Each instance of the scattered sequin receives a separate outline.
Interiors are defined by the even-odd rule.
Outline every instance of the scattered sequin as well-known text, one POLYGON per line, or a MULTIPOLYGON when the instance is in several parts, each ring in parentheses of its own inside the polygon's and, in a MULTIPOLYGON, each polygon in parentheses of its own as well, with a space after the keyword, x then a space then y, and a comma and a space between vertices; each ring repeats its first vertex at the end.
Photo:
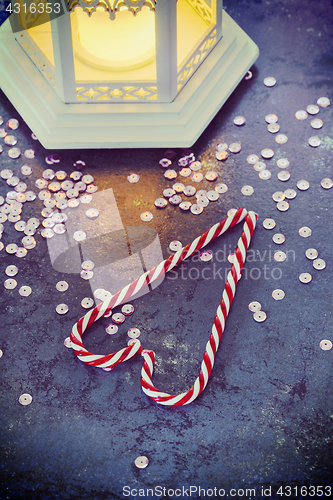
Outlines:
POLYGON ((277 203, 277 208, 278 210, 283 212, 288 210, 289 208, 289 203, 285 201, 281 201, 277 203))
POLYGON ((228 157, 228 152, 226 151, 218 151, 215 156, 216 156, 216 159, 220 161, 225 161, 228 157))
POLYGON ((310 123, 311 127, 315 129, 319 129, 322 128, 323 125, 323 121, 321 119, 317 118, 315 119, 313 119, 310 123))
POLYGON ((24 406, 31 404, 32 400, 32 396, 30 394, 24 393, 19 398, 19 403, 24 406))
POLYGON ((277 234, 274 234, 272 239, 274 243, 279 244, 280 244, 284 243, 285 239, 285 237, 284 235, 280 233, 275 233, 277 234))
POLYGON ((291 176, 289 172, 287 171, 282 171, 278 173, 277 176, 279 180, 284 182, 290 179, 290 175, 291 176))
POLYGON ((213 256, 213 254, 212 252, 208 250, 205 250, 200 253, 200 260, 204 262, 208 262, 208 261, 212 260, 213 256))
POLYGON ((21 150, 19 148, 13 147, 15 148, 11 148, 8 152, 8 156, 13 159, 19 158, 21 154, 21 150))
POLYGON ((130 338, 135 339, 139 337, 141 333, 139 329, 137 328, 130 328, 127 333, 127 334, 130 338))
POLYGON ((84 241, 86 238, 86 233, 84 231, 80 230, 75 232, 74 231, 73 237, 77 242, 84 241))
POLYGON ((172 205, 179 205, 182 201, 182 200, 181 196, 175 194, 174 196, 173 194, 173 196, 169 198, 169 203, 172 205))
POLYGON ((81 302, 81 306, 85 309, 89 309, 90 308, 94 305, 94 301, 93 299, 89 297, 85 297, 81 302))
POLYGON ((6 252, 10 254, 15 254, 18 248, 19 247, 15 244, 8 244, 6 247, 6 252))
POLYGON ((312 277, 311 274, 307 273, 301 273, 299 277, 299 280, 303 283, 308 283, 312 281, 312 277))
POLYGON ((318 147, 321 143, 321 142, 318 136, 313 136, 309 138, 308 142, 310 146, 314 147, 318 147))
POLYGON ((319 110, 319 107, 317 105, 311 104, 313 105, 308 105, 306 109, 309 114, 314 115, 318 114, 319 110))
POLYGON ((220 183, 215 186, 215 190, 218 194, 222 194, 228 191, 228 189, 227 185, 223 183, 220 183))
POLYGON ((192 203, 188 202, 184 202, 186 201, 179 203, 179 207, 182 211, 186 211, 190 210, 190 209, 192 205, 192 203))
POLYGON ((189 185, 185 187, 183 192, 185 193, 183 194, 189 197, 194 196, 196 192, 196 188, 190 185, 189 185))
MULTIPOLYGON (((280 125, 277 123, 272 123, 267 126, 267 130, 271 133, 275 134, 275 133, 279 132, 280 128, 280 125)), ((277 142, 279 142, 278 140, 277 142)))
POLYGON ((82 270, 80 273, 81 278, 85 280, 88 280, 92 278, 94 274, 93 271, 87 270, 82 270))
POLYGON ((219 198, 219 193, 215 190, 209 190, 207 194, 207 196, 208 200, 213 202, 218 200, 219 198))
POLYGON ((329 106, 330 104, 330 100, 326 97, 322 97, 317 100, 317 104, 321 107, 325 108, 329 106))
POLYGON ((214 171, 210 171, 205 174, 206 181, 207 180, 211 182, 216 181, 218 177, 217 173, 214 171))
POLYGON ((321 187, 324 189, 331 189, 333 187, 333 183, 332 179, 328 178, 323 178, 325 179, 322 179, 321 183, 321 187))
POLYGON ((129 316, 133 314, 135 309, 133 305, 131 304, 124 304, 121 309, 122 313, 126 316, 129 316))
POLYGON ((67 305, 65 304, 60 304, 56 306, 56 311, 59 315, 63 315, 67 313, 69 309, 67 305))
POLYGON ((288 141, 288 137, 284 134, 279 134, 275 137, 275 141, 279 144, 284 144, 288 141))
POLYGON ((203 174, 200 172, 193 172, 191 176, 191 180, 194 182, 200 182, 203 178, 203 174))
POLYGON ((86 211, 86 216, 90 219, 96 219, 99 215, 99 211, 97 209, 91 208, 86 211))
POLYGON ((12 170, 8 169, 3 169, 5 170, 2 170, 0 174, 2 179, 6 180, 12 177, 13 175, 13 174, 12 170))
POLYGON ((253 315, 253 319, 257 322, 264 322, 266 320, 267 316, 265 312, 261 310, 256 312, 253 315))
POLYGON ((181 177, 187 177, 191 175, 192 171, 190 168, 186 167, 185 167, 181 169, 179 173, 181 177))
POLYGON ((273 77, 266 77, 263 81, 263 82, 266 87, 270 87, 275 86, 276 82, 276 79, 273 77))
POLYGON ((13 146, 17 144, 17 138, 13 135, 6 135, 6 137, 4 139, 4 143, 9 146, 13 146))
POLYGON ((72 345, 70 337, 67 337, 64 341, 64 343, 65 347, 70 348, 72 348, 72 345))
POLYGON ((48 181, 53 179, 55 175, 55 172, 51 169, 47 169, 43 171, 42 175, 43 179, 48 181))
POLYGON ((289 162, 286 158, 282 158, 277 161, 277 166, 282 169, 284 169, 288 167, 289 166, 289 162))
POLYGON ((25 248, 19 247, 16 252, 15 255, 16 257, 20 258, 24 258, 27 254, 27 249, 25 248))
POLYGON ((259 161, 259 157, 258 156, 254 154, 250 154, 247 158, 247 162, 250 164, 254 164, 258 162, 259 161))
POLYGON ((200 170, 202 166, 201 162, 199 161, 195 161, 191 162, 189 166, 191 170, 191 171, 195 172, 200 170))
POLYGON ((253 165, 255 171, 260 172, 266 169, 266 164, 264 163, 265 162, 259 161, 255 163, 254 166, 253 165))
POLYGON ((266 123, 270 124, 275 123, 278 121, 278 116, 274 114, 269 114, 265 116, 265 119, 266 123))
POLYGON ((174 252, 176 252, 181 249, 183 248, 181 241, 175 240, 169 244, 169 249, 174 252))
POLYGON ((245 196, 251 196, 254 192, 254 191, 253 187, 249 185, 246 185, 241 188, 241 193, 245 196))
POLYGON ((24 155, 27 159, 31 159, 35 158, 36 154, 36 151, 33 149, 27 149, 26 151, 25 149, 24 155))
POLYGON ((276 224, 275 220, 271 218, 266 218, 263 222, 263 226, 265 229, 269 229, 269 230, 274 228, 276 224))
POLYGON ((203 211, 203 207, 198 206, 200 205, 194 204, 193 204, 190 209, 192 214, 197 215, 201 214, 203 211))
POLYGON ((63 292, 67 291, 69 286, 67 282, 65 281, 59 281, 56 285, 56 289, 61 292, 63 292))
POLYGON ((321 349, 326 351, 327 350, 331 350, 333 346, 332 342, 330 340, 324 339, 320 342, 320 344, 319 345, 321 349))
POLYGON ((57 223, 59 224, 55 224, 55 226, 53 228, 54 233, 57 234, 64 234, 66 231, 67 230, 65 225, 61 223, 57 223))
POLYGON ((169 198, 176 194, 174 190, 170 188, 168 188, 163 190, 163 195, 165 198, 169 198))
POLYGON ((113 335, 117 333, 118 331, 118 326, 115 324, 110 324, 105 327, 106 334, 107 333, 111 335, 113 335))
POLYGON ((308 115, 307 111, 303 110, 300 110, 296 112, 295 117, 299 120, 305 120, 308 116, 308 115))
POLYGON ((181 194, 184 190, 185 187, 183 183, 176 182, 178 183, 173 184, 172 188, 176 193, 181 194))
POLYGON ((12 277, 18 274, 18 268, 14 265, 9 265, 5 270, 5 274, 8 276, 12 277))
POLYGON ((162 198, 157 198, 154 203, 154 205, 158 208, 162 209, 166 207, 167 205, 168 204, 166 199, 162 198))
POLYGON ((164 158, 159 161, 159 165, 163 168, 168 168, 172 163, 172 161, 171 160, 167 158, 164 158))
POLYGON ((246 118, 242 116, 237 116, 233 119, 233 123, 238 126, 242 126, 243 125, 246 123, 246 118))
POLYGON ((297 192, 293 189, 288 189, 284 191, 284 194, 285 198, 290 199, 288 200, 293 199, 297 196, 297 192))
POLYGON ((32 291, 31 287, 27 286, 21 286, 19 290, 19 294, 24 297, 25 297, 29 296, 32 292, 32 291))
POLYGON ((302 191, 308 190, 310 186, 309 182, 305 180, 301 180, 297 182, 297 188, 302 191))
POLYGON ((122 324, 125 320, 125 316, 121 313, 114 313, 111 318, 114 323, 118 324, 122 324))
POLYGON ((310 228, 308 227, 303 227, 299 229, 299 235, 305 238, 311 236, 312 232, 310 228))
POLYGON ((254 302, 250 302, 248 306, 249 310, 252 312, 256 312, 261 310, 261 304, 259 302, 255 301, 254 302))
MULTIPOLYGON (((84 204, 90 203, 92 200, 92 196, 89 194, 85 194, 80 197, 80 202, 84 204)), ((68 191, 67 194, 68 196, 68 191)))
MULTIPOLYGON (((202 196, 197 198, 197 205, 204 208, 208 206, 209 204, 209 199, 206 197, 202 196)), ((213 192, 216 194, 218 194, 215 191, 213 192)))
POLYGON ((218 143, 216 146, 216 150, 220 152, 226 151, 228 148, 228 147, 227 143, 218 143))
POLYGON ((148 466, 149 462, 148 458, 144 456, 138 456, 140 457, 136 458, 135 462, 134 462, 137 468, 142 469, 146 468, 148 466))
POLYGON ((310 260, 313 260, 317 258, 318 256, 318 252, 317 250, 313 248, 308 248, 305 253, 306 257, 310 260))
POLYGON ((133 173, 131 173, 131 174, 127 176, 127 180, 131 183, 137 183, 140 179, 140 178, 139 174, 133 173))
POLYGON ((273 157, 274 155, 274 151, 272 149, 266 148, 261 151, 261 156, 266 159, 269 159, 273 157))
POLYGON ((19 121, 16 119, 12 118, 7 121, 7 126, 12 130, 17 130, 19 126, 19 121))
POLYGON ((239 153, 241 150, 241 144, 239 143, 233 143, 229 145, 229 151, 235 154, 235 153, 239 153))
POLYGON ((266 170, 262 170, 259 174, 259 178, 263 180, 267 180, 271 178, 271 173, 270 171, 265 169, 266 170))
POLYGON ((285 292, 281 289, 275 289, 272 293, 272 297, 276 300, 282 300, 285 296, 285 292))
POLYGON ((326 266, 326 262, 322 259, 318 258, 313 261, 313 267, 318 270, 321 270, 325 268, 326 266))
POLYGON ((170 169, 166 171, 165 170, 164 177, 167 179, 172 180, 176 178, 177 176, 177 174, 175 170, 170 169))
POLYGON ((274 193, 273 192, 272 198, 275 202, 279 202, 284 200, 285 199, 285 195, 282 191, 278 191, 274 193))
POLYGON ((285 252, 281 251, 279 251, 274 253, 274 260, 278 262, 282 262, 286 260, 286 256, 285 252))
POLYGON ((17 285, 17 283, 15 279, 10 278, 6 280, 5 279, 4 286, 5 288, 10 290, 14 289, 17 285))

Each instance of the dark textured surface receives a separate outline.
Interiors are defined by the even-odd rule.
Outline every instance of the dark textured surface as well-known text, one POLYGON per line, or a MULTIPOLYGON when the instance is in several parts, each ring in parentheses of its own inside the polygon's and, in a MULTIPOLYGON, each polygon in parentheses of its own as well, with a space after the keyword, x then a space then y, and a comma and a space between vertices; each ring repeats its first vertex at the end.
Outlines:
MULTIPOLYGON (((62 343, 81 314, 80 300, 91 293, 89 285, 76 274, 64 275, 52 269, 45 240, 37 234, 37 245, 23 260, 0 252, 0 271, 4 282, 6 265, 15 263, 19 268, 18 285, 29 284, 34 291, 29 298, 20 297, 17 290, 1 290, 1 436, 0 499, 69 499, 108 500, 121 498, 124 485, 137 489, 156 487, 175 488, 194 486, 205 488, 256 488, 256 498, 262 498, 262 488, 272 487, 270 498, 287 498, 276 493, 279 486, 330 485, 332 456, 332 351, 322 351, 318 344, 324 338, 332 340, 332 192, 321 189, 320 179, 332 176, 333 128, 332 105, 319 111, 325 126, 315 132, 307 121, 297 121, 294 114, 324 95, 332 99, 333 54, 333 7, 329 1, 224 1, 227 11, 259 46, 260 52, 251 80, 242 81, 192 150, 203 163, 204 172, 215 168, 230 190, 197 217, 170 206, 158 212, 152 203, 171 182, 165 180, 157 163, 164 151, 154 150, 62 152, 61 168, 71 173, 73 162, 79 158, 87 162, 86 172, 93 174, 99 189, 113 188, 124 227, 141 225, 140 212, 151 208, 155 218, 148 224, 157 230, 165 258, 170 240, 179 239, 185 244, 223 218, 231 207, 242 206, 260 213, 249 256, 235 298, 208 386, 200 397, 187 407, 172 409, 160 407, 143 395, 140 384, 141 356, 116 367, 111 373, 83 365, 62 343), (310 190, 298 193, 286 213, 278 212, 270 195, 295 185, 300 178, 310 181, 310 190), (247 154, 259 154, 263 147, 271 147, 276 155, 265 163, 273 176, 264 182, 246 161, 247 154), (215 159, 214 146, 218 141, 242 141, 242 151, 221 164, 215 159), (277 113, 282 132, 290 138, 286 144, 278 145, 263 120, 267 113, 277 113), (303 254, 308 247, 315 247, 328 265, 324 271, 315 271, 303 254), (266 323, 255 323, 247 307, 252 300, 259 300, 267 314, 266 323), (285 184, 277 180, 277 158, 289 158, 291 177, 285 184), (138 455, 148 455, 151 465, 142 471, 133 464, 138 455), (70 288, 60 299, 54 283, 67 278, 70 288), (17 402, 21 393, 32 393, 33 403, 25 408, 17 402), (287 261, 279 264, 272 259, 275 250, 289 251, 287 261), (263 230, 262 220, 272 216, 277 223, 274 231, 263 230), (63 300, 69 305, 68 315, 56 315, 55 306, 63 300), (285 290, 285 300, 275 302, 270 295, 276 287, 285 290), (239 129, 231 122, 238 113, 248 118, 245 126, 239 129), (316 134, 323 140, 319 148, 311 149, 306 140, 316 134), (271 239, 274 232, 282 232, 287 240, 280 248, 271 239), (311 272, 313 280, 308 286, 298 282, 300 272, 311 272), (134 170, 142 176, 139 183, 130 185, 125 177, 134 170), (271 75, 277 78, 277 86, 266 89, 261 80, 271 75), (256 190, 251 197, 244 197, 239 190, 248 183, 256 190), (299 237, 298 229, 309 225, 313 235, 307 239, 299 237)), ((135 301, 136 310, 114 337, 106 336, 102 327, 110 321, 104 318, 84 336, 86 348, 96 353, 107 353, 124 347, 128 326, 140 327, 142 347, 154 349, 157 357, 153 379, 157 388, 173 394, 187 390, 194 383, 224 284, 224 274, 228 263, 215 260, 209 263, 193 261, 186 264, 153 292, 135 301), (210 279, 202 279, 202 269, 210 268, 210 279), (200 279, 189 279, 199 273, 200 279)), ((37 147, 30 185, 44 170, 46 151, 30 138, 30 132, 23 123, 16 133, 21 149, 37 147)), ((228 251, 235 246, 241 229, 237 227, 208 247, 228 251)), ((13 225, 7 221, 2 239, 4 244, 20 241, 13 225)), ((0 156, 1 168, 11 167, 17 174, 24 159, 10 160, 5 152, 0 156)), ((5 119, 19 116, 2 94, 0 113, 5 119)), ((24 207, 23 220, 38 214, 43 202, 37 201, 24 207)), ((0 195, 9 190, 1 178, 0 195)), ((171 498, 164 494, 150 498, 171 498)), ((298 497, 294 488, 290 498, 298 497)))

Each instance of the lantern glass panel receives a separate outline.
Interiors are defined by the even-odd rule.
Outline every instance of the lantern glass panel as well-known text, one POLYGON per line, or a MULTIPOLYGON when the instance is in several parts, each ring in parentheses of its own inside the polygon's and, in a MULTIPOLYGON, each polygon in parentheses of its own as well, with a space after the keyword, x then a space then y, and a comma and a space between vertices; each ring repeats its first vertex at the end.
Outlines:
POLYGON ((211 2, 208 0, 177 0, 177 62, 178 70, 180 70, 186 62, 199 46, 201 41, 207 36, 209 35, 212 25, 212 19, 215 19, 211 12, 211 2))
POLYGON ((27 21, 26 28, 26 34, 28 34, 36 48, 47 61, 50 64, 54 67, 54 57, 52 37, 50 15, 47 13, 40 14, 36 13, 36 14, 33 18, 31 15, 25 20, 27 21))
POLYGON ((115 19, 110 20, 109 15, 103 8, 99 8, 90 16, 80 8, 76 8, 71 14, 71 21, 74 59, 75 77, 77 83, 88 82, 156 82, 156 57, 155 34, 155 13, 148 8, 144 8, 134 16, 125 8, 116 13, 115 19))

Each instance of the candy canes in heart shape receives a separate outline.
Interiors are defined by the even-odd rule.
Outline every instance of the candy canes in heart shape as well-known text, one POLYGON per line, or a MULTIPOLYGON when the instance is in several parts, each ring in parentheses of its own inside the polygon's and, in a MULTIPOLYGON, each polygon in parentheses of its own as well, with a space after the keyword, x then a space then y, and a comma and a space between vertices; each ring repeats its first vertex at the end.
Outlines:
POLYGON ((141 383, 144 393, 159 404, 171 406, 179 406, 191 403, 196 399, 206 386, 212 372, 215 356, 225 328, 225 322, 230 309, 245 261, 247 251, 256 226, 257 214, 239 208, 236 212, 212 227, 193 241, 151 270, 144 274, 115 294, 111 299, 99 304, 93 309, 89 311, 74 325, 70 337, 73 350, 80 360, 89 365, 104 368, 112 368, 116 365, 142 352, 144 359, 141 377, 141 383), (142 350, 141 345, 138 340, 129 346, 116 352, 105 355, 92 354, 86 350, 82 341, 82 335, 88 327, 115 307, 122 303, 127 301, 150 283, 154 281, 218 237, 244 219, 243 230, 235 251, 235 256, 226 281, 222 297, 215 316, 212 331, 206 346, 199 374, 193 386, 186 392, 179 395, 170 395, 160 391, 153 385, 152 379, 155 356, 154 352, 150 350, 142 350))

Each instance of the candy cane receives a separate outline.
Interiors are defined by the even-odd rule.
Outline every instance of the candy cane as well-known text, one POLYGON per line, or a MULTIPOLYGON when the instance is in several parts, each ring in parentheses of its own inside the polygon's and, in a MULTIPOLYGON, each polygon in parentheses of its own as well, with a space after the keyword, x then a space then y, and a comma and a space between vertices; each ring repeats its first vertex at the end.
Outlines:
POLYGON ((212 372, 216 353, 224 331, 226 318, 229 312, 235 293, 236 285, 240 278, 249 245, 256 225, 257 215, 253 212, 249 212, 246 217, 242 233, 235 251, 235 255, 231 269, 228 274, 221 301, 214 319, 214 323, 211 334, 204 353, 199 374, 194 384, 187 392, 177 395, 172 395, 162 392, 155 388, 152 381, 152 376, 154 367, 155 355, 153 351, 149 350, 145 350, 141 353, 144 358, 143 366, 141 374, 141 383, 144 393, 159 404, 171 406, 179 406, 189 404, 197 398, 205 388, 212 372))
POLYGON ((239 208, 236 212, 207 230, 199 237, 149 271, 143 274, 138 278, 115 294, 111 299, 99 304, 94 308, 87 312, 73 327, 70 337, 73 350, 80 360, 91 366, 106 368, 112 367, 131 358, 136 355, 143 352, 139 341, 135 342, 129 346, 117 352, 106 355, 100 355, 91 353, 87 351, 82 342, 82 338, 83 334, 89 326, 121 303, 126 302, 149 284, 152 283, 186 259, 205 246, 213 240, 233 227, 247 216, 247 210, 239 208))

